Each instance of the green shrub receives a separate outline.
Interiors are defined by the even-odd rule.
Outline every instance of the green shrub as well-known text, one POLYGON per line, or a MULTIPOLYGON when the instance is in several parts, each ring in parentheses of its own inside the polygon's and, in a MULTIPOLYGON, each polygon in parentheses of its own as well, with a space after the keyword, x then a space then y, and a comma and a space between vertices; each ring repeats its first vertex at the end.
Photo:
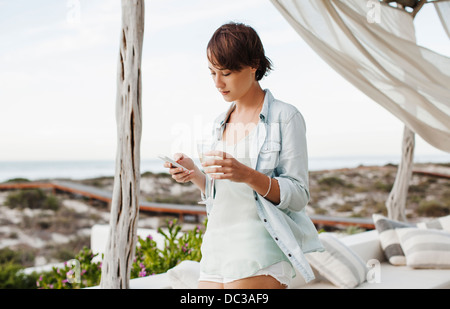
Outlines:
POLYGON ((417 211, 419 215, 424 216, 436 217, 445 216, 450 214, 450 207, 441 203, 441 202, 434 200, 432 200, 428 201, 424 200, 419 203, 419 206, 417 210, 417 211))
POLYGON ((56 196, 52 194, 48 194, 50 195, 47 195, 44 201, 43 200, 42 208, 45 209, 58 210, 60 206, 60 202, 56 196))
POLYGON ((31 181, 26 178, 13 178, 11 179, 10 179, 4 182, 5 183, 15 183, 22 182, 20 183, 25 182, 29 182, 31 181))
POLYGON ((34 260, 34 255, 32 252, 23 250, 19 251, 15 251, 8 248, 3 248, 5 249, 0 249, 0 289, 31 289, 35 287, 35 282, 38 275, 35 273, 27 275, 22 272, 23 268, 22 264, 30 264, 31 260, 34 260))
MULTIPOLYGON (((99 285, 101 277, 101 261, 95 262, 93 260, 98 254, 94 255, 90 249, 85 247, 73 258, 78 264, 64 262, 64 267, 59 268, 53 267, 51 271, 27 275, 23 273, 23 266, 17 263, 21 260, 20 254, 9 249, 0 250, 0 288, 13 288, 17 289, 26 288, 51 289, 76 289, 99 285), (77 279, 77 274, 79 274, 79 282, 77 279)), ((194 229, 181 234, 181 226, 177 224, 177 220, 168 221, 167 232, 160 228, 158 232, 164 236, 164 249, 159 249, 155 241, 150 237, 143 239, 139 237, 134 260, 132 266, 130 277, 131 279, 165 272, 179 263, 184 260, 189 260, 200 261, 201 257, 200 249, 204 230, 198 226, 194 229)))
POLYGON ((53 267, 51 271, 49 272, 42 273, 35 282, 36 287, 40 289, 75 289, 98 285, 100 281, 101 271, 101 262, 93 262, 92 259, 99 254, 93 254, 91 250, 85 247, 84 247, 74 259, 79 262, 79 267, 77 271, 77 265, 65 262, 62 268, 53 267), (77 273, 79 270, 79 282, 77 282, 77 273))
POLYGON ((203 233, 199 226, 185 233, 180 236, 181 226, 177 224, 177 219, 169 222, 166 233, 159 227, 158 232, 164 236, 164 250, 158 249, 156 243, 149 235, 146 239, 138 238, 139 244, 136 249, 135 259, 133 265, 131 273, 131 278, 135 278, 153 274, 163 273, 172 268, 184 260, 189 260, 200 261, 201 257, 200 247, 201 247, 203 233))
POLYGON ((379 191, 385 192, 389 192, 388 193, 392 190, 393 184, 394 183, 390 183, 383 181, 376 181, 374 184, 374 188, 379 191))
POLYGON ((366 231, 366 230, 357 226, 348 226, 344 231, 345 234, 350 235, 361 233, 366 231))
POLYGON ((50 194, 46 194, 43 190, 39 189, 26 189, 16 192, 12 192, 8 195, 6 199, 5 204, 11 208, 17 208, 24 209, 22 208, 39 209, 45 209, 58 210, 60 206, 60 203, 56 196, 50 194))
POLYGON ((324 177, 318 180, 318 182, 320 185, 324 185, 332 187, 335 186, 339 186, 344 187, 345 185, 345 181, 338 177, 330 176, 332 177, 324 177))
MULTIPOLYGON (((194 230, 188 231, 180 235, 181 230, 181 226, 177 224, 177 220, 168 222, 167 231, 163 231, 161 228, 157 231, 164 236, 164 249, 159 249, 155 241, 150 237, 143 239, 139 237, 134 260, 132 266, 130 277, 131 279, 165 272, 179 263, 184 260, 189 260, 200 261, 201 257, 200 247, 202 242, 203 231, 198 225, 194 230)), ((92 259, 97 255, 93 255, 91 250, 85 248, 74 258, 80 262, 80 282, 76 283, 73 279, 75 274, 74 267, 66 264, 64 268, 53 268, 51 272, 46 273, 42 273, 36 283, 37 287, 43 289, 66 289, 81 288, 98 285, 101 277, 101 262, 92 262, 92 259)))
POLYGON ((23 268, 20 264, 16 264, 11 262, 0 264, 0 289, 31 289, 35 288, 35 283, 38 276, 36 273, 34 273, 27 275, 22 272, 23 268))
POLYGON ((4 249, 0 249, 0 265, 6 264, 9 263, 21 265, 32 265, 34 261, 35 257, 35 254, 30 250, 20 249, 22 250, 12 250, 8 248, 2 248, 4 249))

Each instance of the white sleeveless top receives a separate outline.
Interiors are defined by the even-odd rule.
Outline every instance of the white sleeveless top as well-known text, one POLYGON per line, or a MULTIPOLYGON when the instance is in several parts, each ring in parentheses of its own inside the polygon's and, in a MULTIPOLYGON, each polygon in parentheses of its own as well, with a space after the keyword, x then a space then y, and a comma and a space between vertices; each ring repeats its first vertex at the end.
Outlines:
MULTIPOLYGON (((246 184, 225 180, 215 180, 215 186, 216 192, 208 220, 206 232, 203 238, 201 250, 202 254, 201 271, 208 274, 238 279, 250 276, 259 270, 281 261, 289 261, 269 234, 258 216, 252 188, 246 184)), ((255 135, 255 128, 247 136, 232 146, 227 145, 225 141, 218 143, 216 149, 229 153, 241 163, 250 167, 249 148, 255 135)), ((295 273, 292 267, 293 274, 295 273)))

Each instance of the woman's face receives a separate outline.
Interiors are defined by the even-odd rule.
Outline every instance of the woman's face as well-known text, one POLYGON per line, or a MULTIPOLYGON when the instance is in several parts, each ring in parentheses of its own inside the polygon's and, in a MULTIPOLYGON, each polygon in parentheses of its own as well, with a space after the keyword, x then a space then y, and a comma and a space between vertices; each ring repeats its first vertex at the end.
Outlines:
POLYGON ((253 86, 257 83, 255 76, 256 69, 249 66, 244 67, 239 71, 233 71, 226 69, 217 69, 208 59, 208 66, 210 70, 215 86, 222 95, 225 101, 230 102, 236 101, 243 97, 250 89, 253 86))

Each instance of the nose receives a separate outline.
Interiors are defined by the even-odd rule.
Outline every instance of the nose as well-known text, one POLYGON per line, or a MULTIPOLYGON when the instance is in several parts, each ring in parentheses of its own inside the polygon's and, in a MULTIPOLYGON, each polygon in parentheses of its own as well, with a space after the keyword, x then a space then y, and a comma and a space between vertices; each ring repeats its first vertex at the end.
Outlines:
POLYGON ((214 82, 217 89, 224 89, 225 87, 225 83, 222 78, 221 74, 216 74, 214 77, 214 82))

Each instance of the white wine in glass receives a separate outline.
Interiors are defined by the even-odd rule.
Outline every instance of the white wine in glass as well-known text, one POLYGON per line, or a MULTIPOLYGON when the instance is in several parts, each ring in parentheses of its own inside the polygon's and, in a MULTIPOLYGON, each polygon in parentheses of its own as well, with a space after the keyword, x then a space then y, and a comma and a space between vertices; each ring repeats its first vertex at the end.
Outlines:
MULTIPOLYGON (((205 139, 197 142, 197 148, 200 162, 203 163, 209 160, 216 159, 221 159, 220 157, 214 156, 208 156, 204 154, 213 150, 214 150, 214 141, 209 139, 205 139)), ((214 185, 214 179, 210 179, 210 189, 209 196, 207 200, 208 201, 212 201, 213 199, 214 185)), ((206 202, 199 202, 199 204, 206 204, 206 202)))

